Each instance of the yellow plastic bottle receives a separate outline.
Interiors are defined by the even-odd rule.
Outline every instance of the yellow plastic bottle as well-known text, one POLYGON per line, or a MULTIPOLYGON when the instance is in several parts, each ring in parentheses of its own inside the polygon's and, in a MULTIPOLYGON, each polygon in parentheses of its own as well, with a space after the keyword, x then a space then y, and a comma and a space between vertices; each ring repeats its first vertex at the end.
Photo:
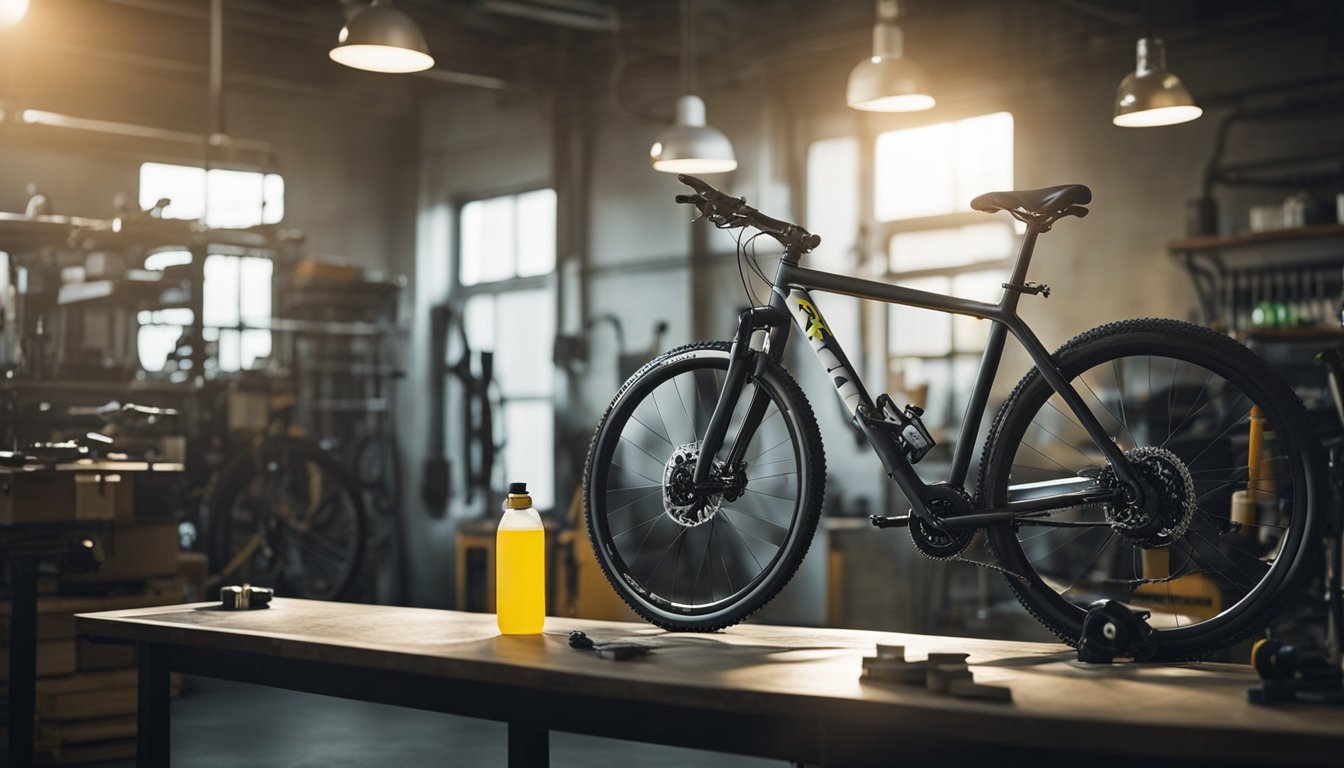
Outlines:
POLYGON ((545 537, 543 524, 528 495, 525 483, 511 483, 504 507, 504 513, 497 530, 496 553, 496 602, 498 626, 502 634, 537 634, 542 632, 545 616, 545 537))

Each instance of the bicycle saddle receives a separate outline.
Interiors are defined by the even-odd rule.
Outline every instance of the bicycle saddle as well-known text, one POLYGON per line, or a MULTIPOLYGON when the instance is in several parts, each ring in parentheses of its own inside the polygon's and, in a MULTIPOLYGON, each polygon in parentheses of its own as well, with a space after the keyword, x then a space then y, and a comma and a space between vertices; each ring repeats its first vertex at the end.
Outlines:
POLYGON ((1074 205, 1084 205, 1091 202, 1092 194, 1087 186, 1079 184, 1071 184, 1032 190, 1025 190, 990 192, 975 197, 970 204, 973 209, 991 214, 1002 210, 1012 211, 1020 209, 1035 215, 1053 215, 1062 214, 1074 205))

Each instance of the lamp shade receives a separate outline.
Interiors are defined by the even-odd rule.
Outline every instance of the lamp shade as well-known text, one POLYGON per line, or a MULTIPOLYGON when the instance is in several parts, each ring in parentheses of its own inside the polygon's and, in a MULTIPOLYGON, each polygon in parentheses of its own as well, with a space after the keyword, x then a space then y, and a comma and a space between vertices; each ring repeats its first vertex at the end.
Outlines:
POLYGON ((849 107, 865 111, 884 112, 905 112, 925 110, 935 107, 935 100, 929 93, 926 74, 920 65, 902 56, 903 40, 902 30, 895 23, 894 9, 887 11, 880 10, 881 15, 874 29, 873 55, 856 66, 849 76, 846 98, 849 107))
POLYGON ((676 105, 676 122, 658 135, 650 151, 650 160, 654 169, 661 172, 699 174, 728 172, 736 169, 737 164, 731 143, 723 133, 706 124, 706 111, 704 101, 694 95, 686 95, 679 98, 676 105))
POLYGON ((1196 105, 1189 91, 1177 76, 1166 69, 1165 50, 1162 40, 1153 38, 1140 38, 1137 43, 1136 68, 1121 81, 1116 94, 1113 124, 1124 127, 1148 127, 1176 124, 1190 121, 1202 116, 1202 109, 1196 105))
POLYGON ((402 73, 422 71, 433 66, 434 60, 429 53, 425 39, 418 26, 411 17, 382 0, 375 0, 373 4, 356 13, 340 31, 337 44, 329 53, 331 60, 353 68, 384 73, 402 73))

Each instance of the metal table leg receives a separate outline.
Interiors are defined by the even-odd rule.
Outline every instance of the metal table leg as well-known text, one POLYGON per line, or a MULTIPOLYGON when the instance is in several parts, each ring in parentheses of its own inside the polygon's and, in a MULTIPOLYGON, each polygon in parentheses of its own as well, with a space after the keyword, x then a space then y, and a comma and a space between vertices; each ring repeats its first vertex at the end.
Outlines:
POLYGON ((11 555, 8 571, 11 603, 8 708, 9 743, 8 750, 9 766, 33 765, 37 630, 37 596, 35 564, 24 557, 11 555))
POLYGON ((508 723, 508 768, 549 768, 549 733, 546 729, 512 723, 508 723))
POLYGON ((138 662, 137 761, 138 768, 158 768, 169 765, 170 743, 170 677, 169 648, 149 643, 139 643, 137 647, 138 662))

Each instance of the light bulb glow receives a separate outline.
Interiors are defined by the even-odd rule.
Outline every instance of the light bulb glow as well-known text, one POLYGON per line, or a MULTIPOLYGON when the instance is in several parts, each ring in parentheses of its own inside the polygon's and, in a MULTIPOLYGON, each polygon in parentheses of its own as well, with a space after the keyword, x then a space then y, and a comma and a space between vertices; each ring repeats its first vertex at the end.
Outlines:
POLYGON ((22 20, 28 11, 29 5, 29 0, 0 0, 0 30, 6 29, 14 26, 22 20))
POLYGON ((349 67, 370 71, 386 73, 406 73, 426 70, 432 67, 434 63, 433 57, 418 51, 398 47, 379 45, 342 45, 330 50, 329 56, 332 60, 349 67))
POLYGON ((1197 106, 1190 105, 1186 106, 1168 106, 1116 115, 1113 119, 1114 124, 1121 127, 1152 127, 1177 124, 1193 121, 1202 115, 1203 109, 1197 106))

